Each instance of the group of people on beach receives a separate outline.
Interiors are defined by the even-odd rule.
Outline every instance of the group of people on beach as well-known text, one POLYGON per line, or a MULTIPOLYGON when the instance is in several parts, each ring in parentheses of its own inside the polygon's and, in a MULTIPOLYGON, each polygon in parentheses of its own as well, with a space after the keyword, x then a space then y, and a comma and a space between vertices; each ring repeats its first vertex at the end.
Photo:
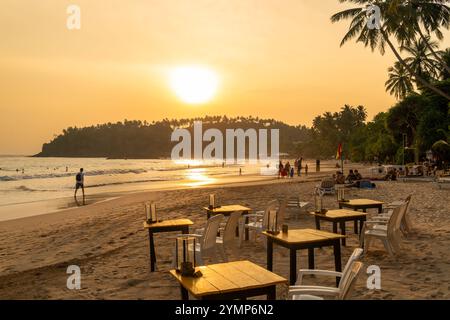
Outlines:
POLYGON ((350 184, 363 179, 362 175, 356 170, 350 169, 348 174, 349 175, 345 176, 342 171, 336 171, 336 172, 333 176, 333 180, 334 180, 336 184, 346 184, 346 183, 350 184))
POLYGON ((301 156, 300 158, 294 160, 294 165, 291 165, 289 161, 287 161, 284 165, 282 160, 279 161, 278 170, 278 178, 293 178, 295 174, 295 170, 297 170, 297 175, 301 177, 301 172, 304 168, 305 175, 309 174, 308 173, 308 164, 305 164, 305 166, 303 169, 303 159, 301 156))

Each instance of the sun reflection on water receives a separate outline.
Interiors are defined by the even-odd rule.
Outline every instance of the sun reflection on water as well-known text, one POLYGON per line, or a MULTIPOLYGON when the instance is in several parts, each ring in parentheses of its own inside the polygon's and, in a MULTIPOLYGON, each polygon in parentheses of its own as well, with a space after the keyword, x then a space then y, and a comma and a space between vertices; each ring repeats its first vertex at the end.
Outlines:
POLYGON ((186 175, 186 179, 189 181, 185 185, 193 187, 207 185, 212 183, 217 180, 216 179, 209 177, 205 174, 206 170, 202 168, 197 168, 199 169, 192 169, 188 171, 186 175))

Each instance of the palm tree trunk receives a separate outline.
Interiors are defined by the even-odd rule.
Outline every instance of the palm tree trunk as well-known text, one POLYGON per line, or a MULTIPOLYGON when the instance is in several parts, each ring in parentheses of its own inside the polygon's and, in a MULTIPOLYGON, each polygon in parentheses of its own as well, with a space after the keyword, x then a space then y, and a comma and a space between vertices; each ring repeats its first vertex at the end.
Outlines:
POLYGON ((428 42, 419 25, 418 30, 419 34, 425 43, 427 47, 433 55, 437 61, 439 61, 444 68, 450 73, 450 66, 448 66, 444 60, 435 52, 428 42))
POLYGON ((420 76, 415 73, 404 61, 390 40, 385 31, 381 28, 380 31, 382 34, 385 40, 398 60, 408 71, 411 75, 413 75, 416 80, 424 86, 433 91, 437 94, 442 96, 446 98, 448 100, 450 100, 450 95, 447 94, 438 88, 432 85, 420 76))

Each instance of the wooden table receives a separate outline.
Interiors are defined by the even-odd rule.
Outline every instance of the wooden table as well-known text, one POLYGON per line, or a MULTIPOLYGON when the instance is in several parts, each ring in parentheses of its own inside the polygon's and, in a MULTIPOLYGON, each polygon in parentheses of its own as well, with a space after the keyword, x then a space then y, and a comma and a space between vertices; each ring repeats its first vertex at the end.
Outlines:
MULTIPOLYGON (((227 206, 222 206, 212 209, 208 207, 204 207, 207 213, 207 219, 208 219, 213 215, 221 214, 225 216, 227 216, 231 215, 231 213, 238 211, 242 211, 242 214, 245 215, 249 214, 252 210, 252 209, 244 206, 238 205, 225 205, 227 206)), ((245 231, 245 240, 249 240, 249 231, 247 228, 245 231)), ((248 225, 249 221, 248 217, 245 217, 245 223, 248 225)), ((236 231, 236 236, 239 236, 239 229, 237 226, 236 231)))
POLYGON ((165 232, 179 231, 185 234, 189 234, 189 226, 193 225, 192 221, 188 219, 178 219, 176 220, 166 220, 159 222, 151 224, 144 222, 144 229, 148 230, 149 237, 150 251, 150 268, 151 272, 155 272, 156 257, 154 243, 154 233, 165 232))
MULTIPOLYGON (((267 269, 271 271, 273 270, 273 243, 275 243, 290 250, 290 284, 294 286, 297 276, 297 250, 308 249, 309 268, 314 270, 314 248, 319 248, 327 246, 333 246, 334 250, 335 268, 336 271, 342 271, 341 258, 341 253, 340 240, 346 236, 319 230, 309 229, 289 229, 287 234, 281 232, 277 235, 273 235, 264 231, 263 233, 267 238, 267 269)), ((337 278, 335 283, 339 284, 339 278, 337 278)))
POLYGON ((195 298, 204 300, 209 299, 219 299, 223 300, 242 299, 257 296, 266 295, 268 300, 276 300, 276 284, 287 284, 287 280, 249 261, 236 261, 231 262, 198 267, 197 269, 201 271, 203 275, 199 278, 189 277, 184 277, 175 270, 171 270, 170 274, 177 279, 180 285, 181 295, 182 300, 188 300, 190 292, 195 298))
MULTIPOLYGON (((350 221, 354 221, 354 230, 355 234, 358 234, 358 231, 361 232, 364 221, 366 221, 367 213, 352 210, 342 209, 338 210, 330 210, 323 214, 312 212, 309 213, 315 216, 316 229, 319 230, 321 229, 320 222, 322 220, 332 222, 333 226, 333 233, 337 233, 337 227, 338 222, 341 230, 341 234, 345 236, 346 232, 345 227, 345 222, 350 221), (359 222, 359 229, 358 226, 358 220, 359 222)), ((346 246, 346 238, 342 238, 342 245, 346 246)))
POLYGON ((346 202, 340 201, 339 202, 339 207, 340 209, 345 208, 350 208, 354 210, 361 210, 365 213, 367 209, 372 208, 376 208, 378 209, 378 213, 382 213, 382 208, 383 202, 369 199, 353 199, 346 202))

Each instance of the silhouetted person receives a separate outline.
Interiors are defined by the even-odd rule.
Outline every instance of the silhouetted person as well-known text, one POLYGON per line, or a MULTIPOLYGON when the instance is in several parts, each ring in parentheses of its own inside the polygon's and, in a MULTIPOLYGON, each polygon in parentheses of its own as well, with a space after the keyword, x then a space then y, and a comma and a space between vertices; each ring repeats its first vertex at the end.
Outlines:
POLYGON ((77 192, 80 187, 82 189, 83 201, 83 205, 85 205, 85 201, 84 182, 84 171, 82 167, 79 172, 76 176, 76 183, 74 197, 76 202, 78 203, 77 198, 77 192))
POLYGON ((308 164, 305 164, 305 175, 308 175, 308 164))

